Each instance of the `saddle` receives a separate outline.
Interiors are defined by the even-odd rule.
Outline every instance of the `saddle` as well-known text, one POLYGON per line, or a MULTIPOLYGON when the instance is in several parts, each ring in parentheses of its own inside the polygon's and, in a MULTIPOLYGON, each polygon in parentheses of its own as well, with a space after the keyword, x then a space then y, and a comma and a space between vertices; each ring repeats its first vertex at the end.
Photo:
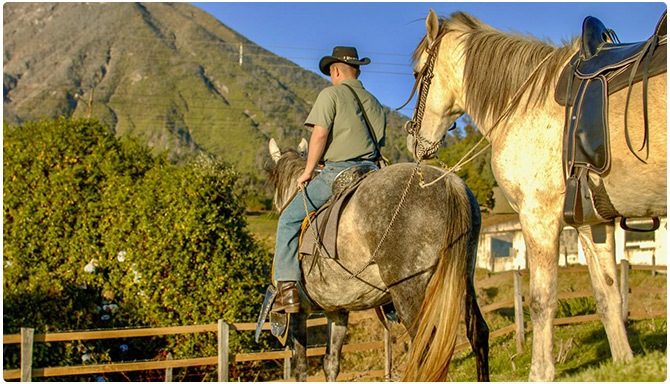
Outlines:
POLYGON ((299 251, 299 255, 318 255, 335 259, 337 256, 337 229, 340 215, 347 202, 364 179, 373 172, 380 168, 372 164, 363 164, 347 168, 338 174, 335 179, 332 186, 333 194, 330 200, 326 204, 316 211, 311 213, 303 222, 301 229, 299 251), (315 226, 313 231, 310 227, 310 222, 315 226))
MULTIPOLYGON (((648 78, 667 71, 667 10, 662 16, 653 35, 646 41, 621 44, 613 31, 609 29, 596 17, 588 17, 583 21, 580 51, 573 56, 561 73, 555 92, 555 100, 566 109, 563 149, 563 164, 566 181, 566 198, 564 208, 564 219, 569 224, 575 226, 608 222, 620 215, 612 205, 603 184, 596 185, 588 173, 593 172, 600 176, 609 170, 611 159, 608 123, 608 95, 629 87, 628 101, 632 84, 642 81, 645 128, 645 146, 648 131, 646 95, 648 78)), ((628 129, 626 120, 626 138, 629 148, 640 160, 644 162, 633 150, 628 137, 628 129)))

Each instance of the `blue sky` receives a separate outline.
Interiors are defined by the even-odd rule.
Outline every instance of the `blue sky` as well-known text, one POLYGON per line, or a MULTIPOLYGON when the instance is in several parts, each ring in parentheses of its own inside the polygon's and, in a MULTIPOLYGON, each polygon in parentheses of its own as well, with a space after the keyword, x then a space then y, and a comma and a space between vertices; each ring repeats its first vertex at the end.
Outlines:
MULTIPOLYGON (((582 20, 589 15, 597 17, 616 32, 622 42, 640 41, 649 37, 666 6, 664 2, 612 2, 602 3, 554 2, 492 2, 486 3, 460 2, 367 2, 363 3, 345 2, 267 2, 263 3, 247 2, 193 3, 211 14, 226 25, 255 43, 276 54, 284 57, 306 69, 320 74, 317 63, 322 56, 330 55, 335 45, 357 46, 360 57, 370 57, 372 63, 364 68, 360 80, 385 105, 395 108, 403 104, 412 88, 410 56, 425 32, 424 19, 432 7, 438 15, 446 16, 457 10, 468 12, 501 31, 528 33, 538 38, 550 40, 558 44, 580 34, 582 20)), ((414 101, 400 112, 411 116, 414 101)))

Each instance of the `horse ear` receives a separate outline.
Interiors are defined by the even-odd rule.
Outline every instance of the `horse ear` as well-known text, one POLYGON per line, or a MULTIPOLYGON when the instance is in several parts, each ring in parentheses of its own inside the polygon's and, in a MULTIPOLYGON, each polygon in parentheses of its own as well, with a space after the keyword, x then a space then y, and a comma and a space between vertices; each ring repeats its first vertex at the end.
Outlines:
POLYGON ((302 138, 298 148, 299 151, 303 157, 307 155, 308 149, 308 143, 306 139, 304 138, 302 138))
POLYGON ((276 142, 272 137, 269 142, 269 151, 273 161, 276 163, 278 162, 281 156, 281 152, 276 142))
POLYGON ((440 26, 438 18, 435 12, 431 8, 426 19, 426 26, 427 32, 426 37, 428 42, 428 46, 431 47, 437 40, 438 35, 440 26))

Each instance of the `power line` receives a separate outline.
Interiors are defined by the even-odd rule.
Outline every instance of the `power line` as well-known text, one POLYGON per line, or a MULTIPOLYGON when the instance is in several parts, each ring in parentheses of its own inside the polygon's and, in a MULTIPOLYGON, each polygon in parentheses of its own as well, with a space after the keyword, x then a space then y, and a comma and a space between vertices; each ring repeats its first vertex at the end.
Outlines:
MULTIPOLYGON (((290 56, 279 56, 274 54, 254 53, 244 51, 244 58, 260 58, 283 59, 290 62, 293 60, 302 60, 316 63, 321 59, 318 57, 290 56)), ((166 58, 166 54, 174 54, 175 50, 159 49, 151 49, 144 57, 151 59, 162 59, 166 58)), ((373 65, 405 67, 411 69, 411 63, 386 62, 373 61, 373 65)), ((276 64, 263 61, 264 64, 268 66, 298 67, 303 68, 300 65, 293 63, 293 65, 289 64, 276 64)), ((239 57, 239 53, 235 52, 231 52, 227 54, 232 57, 239 57)), ((412 72, 408 70, 407 74, 411 76, 412 72)), ((228 63, 237 63, 237 61, 233 62, 225 62, 228 63)), ((183 52, 177 51, 178 52, 183 54, 183 52)))
MULTIPOLYGON (((107 99, 94 99, 94 102, 101 103, 108 105, 123 104, 135 104, 150 107, 158 106, 161 107, 179 107, 184 105, 190 109, 216 109, 237 110, 244 111, 248 110, 253 111, 265 112, 258 107, 259 100, 247 98, 240 98, 221 96, 211 93, 211 97, 205 96, 190 96, 181 103, 169 96, 164 94, 159 94, 133 93, 125 96, 137 97, 134 99, 127 99, 115 97, 107 99), (223 101, 234 103, 230 105, 208 106, 198 105, 198 103, 220 102, 223 101), (245 107, 239 106, 240 103, 249 103, 253 106, 245 107), (173 102, 169 104, 161 104, 154 101, 158 101, 173 102), (151 103, 146 103, 141 99, 150 99, 151 103)), ((46 92, 51 91, 71 91, 73 86, 64 82, 52 87, 41 85, 33 85, 23 86, 22 88, 35 92, 41 90, 46 92)), ((105 91, 106 85, 99 85, 93 89, 105 91)), ((88 93, 88 91, 81 93, 80 97, 88 93)), ((403 108, 403 110, 410 110, 414 108, 403 108)))
MULTIPOLYGON (((252 64, 260 68, 286 68, 297 69, 301 71, 310 71, 296 64, 278 64, 263 62, 260 64, 245 62, 246 65, 252 64)), ((409 71, 405 72, 381 71, 365 69, 365 73, 369 73, 389 75, 402 76, 413 76, 413 73, 409 71)), ((158 61, 161 59, 165 59, 165 56, 155 55, 147 55, 143 57, 149 60, 158 61)), ((218 61, 217 64, 238 64, 238 61, 218 61)), ((389 65, 404 66, 401 64, 393 63, 389 63, 384 65, 389 65)), ((252 56, 252 54, 245 54, 245 57, 252 56)), ((244 68, 244 65, 241 67, 244 68)))
MULTIPOLYGON (((219 105, 215 106, 199 105, 198 102, 207 102, 216 101, 209 98, 199 97, 189 97, 185 103, 173 102, 168 96, 160 95, 131 95, 151 100, 147 102, 137 99, 118 99, 114 98, 109 100, 93 99, 93 104, 102 104, 110 107, 128 105, 134 105, 141 106, 145 108, 188 108, 181 113, 187 113, 194 110, 205 111, 209 110, 228 111, 239 111, 247 113, 255 112, 256 113, 261 113, 265 115, 282 112, 285 112, 285 106, 281 105, 277 106, 278 110, 276 111, 271 108, 261 109, 257 104, 259 102, 251 99, 236 99, 224 98, 228 101, 235 101, 241 103, 249 103, 252 105, 244 107, 229 105, 219 105), (164 100, 167 103, 159 103, 164 100)), ((405 107, 399 111, 412 111, 414 107, 405 107)), ((45 91, 53 91, 55 88, 39 88, 45 91)), ((135 113, 134 116, 141 116, 135 113)), ((64 88, 59 90, 67 90, 64 88)))
MULTIPOLYGON (((233 42, 219 41, 207 39, 187 39, 179 38, 175 36, 174 39, 170 39, 158 37, 121 36, 116 39, 158 41, 162 41, 175 43, 176 42, 199 43, 218 45, 227 45, 236 48, 242 45, 246 48, 247 47, 257 49, 268 50, 264 48, 267 47, 282 49, 290 49, 297 50, 322 52, 327 51, 322 48, 290 46, 270 45, 261 46, 254 43, 233 42)), ((402 53, 380 52, 365 52, 365 55, 395 56, 400 57, 411 57, 412 53, 402 53)))
MULTIPOLYGON (((274 108, 262 109, 252 100, 248 100, 236 99, 240 101, 251 103, 253 105, 245 107, 226 105, 211 106, 205 105, 198 105, 198 103, 188 102, 184 105, 175 102, 169 103, 160 103, 160 101, 164 101, 168 102, 172 100, 164 96, 144 96, 147 98, 157 99, 159 101, 150 101, 146 102, 132 99, 92 100, 93 104, 101 104, 109 107, 129 105, 140 106, 147 108, 163 108, 167 109, 182 108, 186 108, 186 110, 181 110, 180 113, 188 113, 194 111, 205 111, 209 110, 220 111, 238 111, 246 113, 261 113, 265 115, 276 113, 281 113, 285 112, 285 106, 281 105, 277 106, 277 111, 274 108)), ((409 111, 414 108, 406 107, 400 111, 409 111)), ((200 98, 194 98, 197 101, 206 99, 200 98)), ((135 113, 132 114, 135 116, 142 116, 135 113)), ((188 100, 193 101, 190 97, 188 100)))
MULTIPOLYGON (((255 45, 240 43, 235 44, 222 42, 223 43, 212 42, 213 45, 229 45, 236 50, 231 50, 227 52, 232 55, 237 55, 237 48, 240 46, 261 49, 269 53, 254 53, 245 48, 245 56, 248 55, 259 57, 282 58, 293 58, 303 60, 309 60, 318 61, 320 57, 289 56, 281 55, 270 52, 255 45)), ((173 52, 176 50, 180 52, 179 48, 171 49, 153 46, 151 50, 153 53, 157 50, 168 52, 173 52)), ((381 55, 411 58, 411 54, 380 54, 381 55)), ((408 65, 401 63, 397 63, 379 62, 375 61, 376 64, 391 65, 408 65)), ((144 40, 157 40, 162 41, 165 39, 151 38, 147 38, 144 40)), ((304 48, 292 47, 290 49, 300 50, 304 48)), ((199 49, 207 46, 206 44, 198 46, 199 49)), ((141 39, 139 38, 130 38, 133 39, 141 39)))
MULTIPOLYGON (((315 62, 319 60, 319 57, 287 56, 274 54, 262 47, 252 43, 245 43, 239 42, 231 43, 223 41, 218 41, 199 39, 177 39, 171 40, 166 38, 154 37, 137 37, 121 36, 116 40, 131 40, 168 42, 173 44, 177 42, 198 43, 198 47, 203 48, 211 45, 216 46, 229 46, 236 49, 234 50, 229 51, 229 55, 236 56, 238 52, 235 50, 240 46, 247 47, 252 49, 266 51, 270 53, 255 53, 245 49, 245 56, 303 60, 307 60, 315 62)), ((153 45, 150 52, 160 54, 161 51, 167 53, 172 53, 176 50, 177 52, 184 53, 176 45, 174 49, 168 49, 153 45)), ((374 54, 384 56, 404 57, 411 58, 411 53, 406 54, 378 52, 369 52, 368 54, 374 54)), ((324 49, 289 46, 273 46, 283 49, 317 51, 322 51, 324 49)), ((404 66, 408 66, 410 63, 385 62, 381 61, 379 62, 375 61, 374 65, 404 66)))

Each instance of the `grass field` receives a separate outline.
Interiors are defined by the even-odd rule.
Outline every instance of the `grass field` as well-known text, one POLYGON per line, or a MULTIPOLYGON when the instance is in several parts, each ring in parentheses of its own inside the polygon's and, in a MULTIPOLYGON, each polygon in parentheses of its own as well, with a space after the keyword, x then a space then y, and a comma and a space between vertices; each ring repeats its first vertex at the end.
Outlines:
POLYGON ((247 224, 250 231, 258 241, 259 240, 270 249, 274 249, 278 215, 273 212, 247 212, 247 224))
MULTIPOLYGON (((667 377, 667 317, 652 319, 630 320, 627 325, 631 347, 635 355, 634 362, 626 364, 616 364, 612 362, 606 335, 601 322, 597 321, 581 324, 554 327, 554 355, 556 362, 556 380, 572 382, 591 381, 634 381, 665 381, 667 377)), ((532 331, 526 333, 526 340, 522 351, 517 354, 514 333, 490 340, 490 373, 492 381, 527 381, 531 362, 532 331)), ((341 372, 361 372, 384 369, 384 354, 382 349, 362 352, 343 354, 341 372)), ((249 230, 271 250, 274 246, 277 216, 271 213, 248 215, 249 230)), ((476 381, 475 359, 470 349, 455 354, 450 366, 449 381, 476 381)), ((347 343, 383 340, 383 328, 377 320, 365 320, 350 326, 347 343)), ((641 293, 629 297, 629 311, 644 311, 667 308, 667 295, 662 293, 641 293)), ((557 317, 567 317, 595 313, 595 304, 592 298, 579 298, 559 301, 557 317)), ((493 287, 477 288, 478 302, 482 306, 512 297, 514 283, 511 279, 493 287)), ((667 277, 664 273, 652 276, 650 272, 632 270, 629 277, 630 287, 667 288, 667 277)), ((576 292, 590 289, 590 279, 587 273, 559 274, 559 292, 576 292)), ((514 323, 513 310, 504 308, 485 315, 489 328, 493 331, 514 323)), ((407 359, 407 343, 394 343, 393 367, 401 366, 407 359)), ((310 344, 324 345, 325 341, 324 327, 318 327, 310 337, 310 344)), ((310 358, 310 375, 322 374, 321 357, 310 358)), ((486 278, 490 273, 483 270, 477 270, 475 281, 486 278)), ((394 337, 400 337, 405 329, 397 324, 394 328, 394 337)), ((528 276, 522 282, 524 296, 528 298, 528 276)), ((394 382, 401 379, 401 373, 396 371, 393 375, 394 382)), ((465 341, 465 332, 462 326, 459 342, 465 341)), ((525 319, 530 321, 529 310, 525 306, 525 319)))

